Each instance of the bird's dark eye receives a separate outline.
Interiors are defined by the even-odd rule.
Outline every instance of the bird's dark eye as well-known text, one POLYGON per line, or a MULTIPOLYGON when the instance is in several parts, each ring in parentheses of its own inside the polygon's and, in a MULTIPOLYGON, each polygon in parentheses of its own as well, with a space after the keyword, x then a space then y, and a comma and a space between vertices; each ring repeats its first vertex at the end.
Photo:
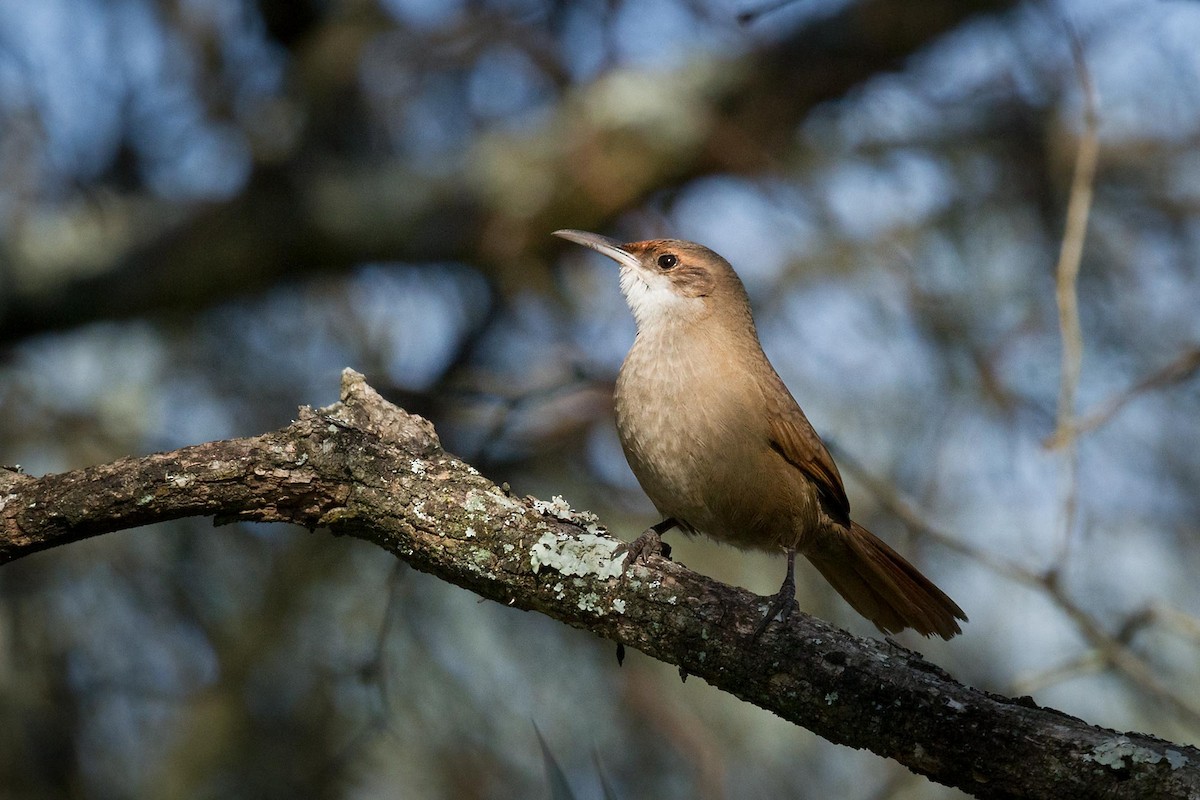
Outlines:
POLYGON ((673 254, 665 254, 658 257, 657 264, 661 269, 668 270, 674 268, 678 263, 678 258, 673 254))

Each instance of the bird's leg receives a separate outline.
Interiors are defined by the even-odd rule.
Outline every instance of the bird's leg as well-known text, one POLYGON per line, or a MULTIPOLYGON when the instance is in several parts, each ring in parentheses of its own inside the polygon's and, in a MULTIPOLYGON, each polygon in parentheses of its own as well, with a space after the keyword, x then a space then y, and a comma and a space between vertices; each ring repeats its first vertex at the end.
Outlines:
POLYGON ((623 570, 627 570, 629 566, 635 563, 645 564, 650 557, 656 555, 661 555, 668 559, 670 555, 670 547, 662 541, 662 534, 679 525, 678 521, 673 518, 667 518, 649 528, 631 543, 623 545, 626 555, 623 570))
POLYGON ((795 550, 790 548, 787 552, 787 574, 780 589, 773 598, 764 617, 756 629, 753 637, 756 641, 765 630, 770 622, 778 615, 782 621, 786 621, 796 607, 795 596, 795 582, 794 578, 795 550))

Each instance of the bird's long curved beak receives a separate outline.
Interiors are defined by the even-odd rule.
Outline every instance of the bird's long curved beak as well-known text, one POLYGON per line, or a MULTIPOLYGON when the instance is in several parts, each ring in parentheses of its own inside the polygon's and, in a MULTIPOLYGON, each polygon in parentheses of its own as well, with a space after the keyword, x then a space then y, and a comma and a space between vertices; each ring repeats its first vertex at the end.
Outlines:
POLYGON ((554 230, 553 235, 566 239, 594 250, 616 261, 621 265, 636 268, 640 265, 637 257, 625 249, 623 244, 613 239, 598 234, 572 229, 554 230))

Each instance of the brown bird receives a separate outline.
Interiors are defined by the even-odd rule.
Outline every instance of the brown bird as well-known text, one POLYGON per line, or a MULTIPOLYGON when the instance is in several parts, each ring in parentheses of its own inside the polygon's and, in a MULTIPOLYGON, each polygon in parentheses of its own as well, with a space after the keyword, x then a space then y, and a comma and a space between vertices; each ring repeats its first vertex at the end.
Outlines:
POLYGON ((854 609, 887 634, 909 628, 948 639, 962 632, 957 620, 968 620, 960 607, 891 547, 851 519, 849 502, 833 458, 762 351, 743 284, 727 260, 705 247, 688 241, 664 239, 625 243, 581 230, 558 230, 555 235, 598 251, 620 264, 620 286, 637 324, 637 337, 618 375, 614 400, 619 438, 631 469, 663 518, 628 547, 627 565, 662 551, 661 534, 676 527, 743 548, 787 553, 787 575, 755 634, 756 638, 778 614, 785 620, 795 607, 794 559, 797 552, 805 556, 854 609))

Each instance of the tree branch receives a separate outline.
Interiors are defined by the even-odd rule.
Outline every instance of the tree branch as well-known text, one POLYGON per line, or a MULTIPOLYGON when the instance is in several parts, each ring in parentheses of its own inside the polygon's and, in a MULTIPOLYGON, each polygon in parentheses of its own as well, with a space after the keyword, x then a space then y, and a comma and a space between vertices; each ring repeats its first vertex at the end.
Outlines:
POLYGON ((443 450, 430 423, 385 402, 356 372, 344 372, 341 401, 325 409, 301 408, 299 420, 278 431, 251 438, 220 441, 40 478, 0 470, 0 563, 102 533, 190 515, 214 515, 218 520, 288 522, 370 540, 413 565, 490 599, 548 616, 640 650, 836 742, 894 758, 921 775, 985 798, 1180 798, 1200 796, 1200 750, 1148 736, 1099 728, 1025 698, 1008 698, 965 687, 929 661, 893 643, 855 637, 819 620, 798 613, 753 644, 750 637, 763 609, 760 598, 659 559, 621 579, 617 543, 586 513, 572 512, 564 502, 513 497, 443 450))

